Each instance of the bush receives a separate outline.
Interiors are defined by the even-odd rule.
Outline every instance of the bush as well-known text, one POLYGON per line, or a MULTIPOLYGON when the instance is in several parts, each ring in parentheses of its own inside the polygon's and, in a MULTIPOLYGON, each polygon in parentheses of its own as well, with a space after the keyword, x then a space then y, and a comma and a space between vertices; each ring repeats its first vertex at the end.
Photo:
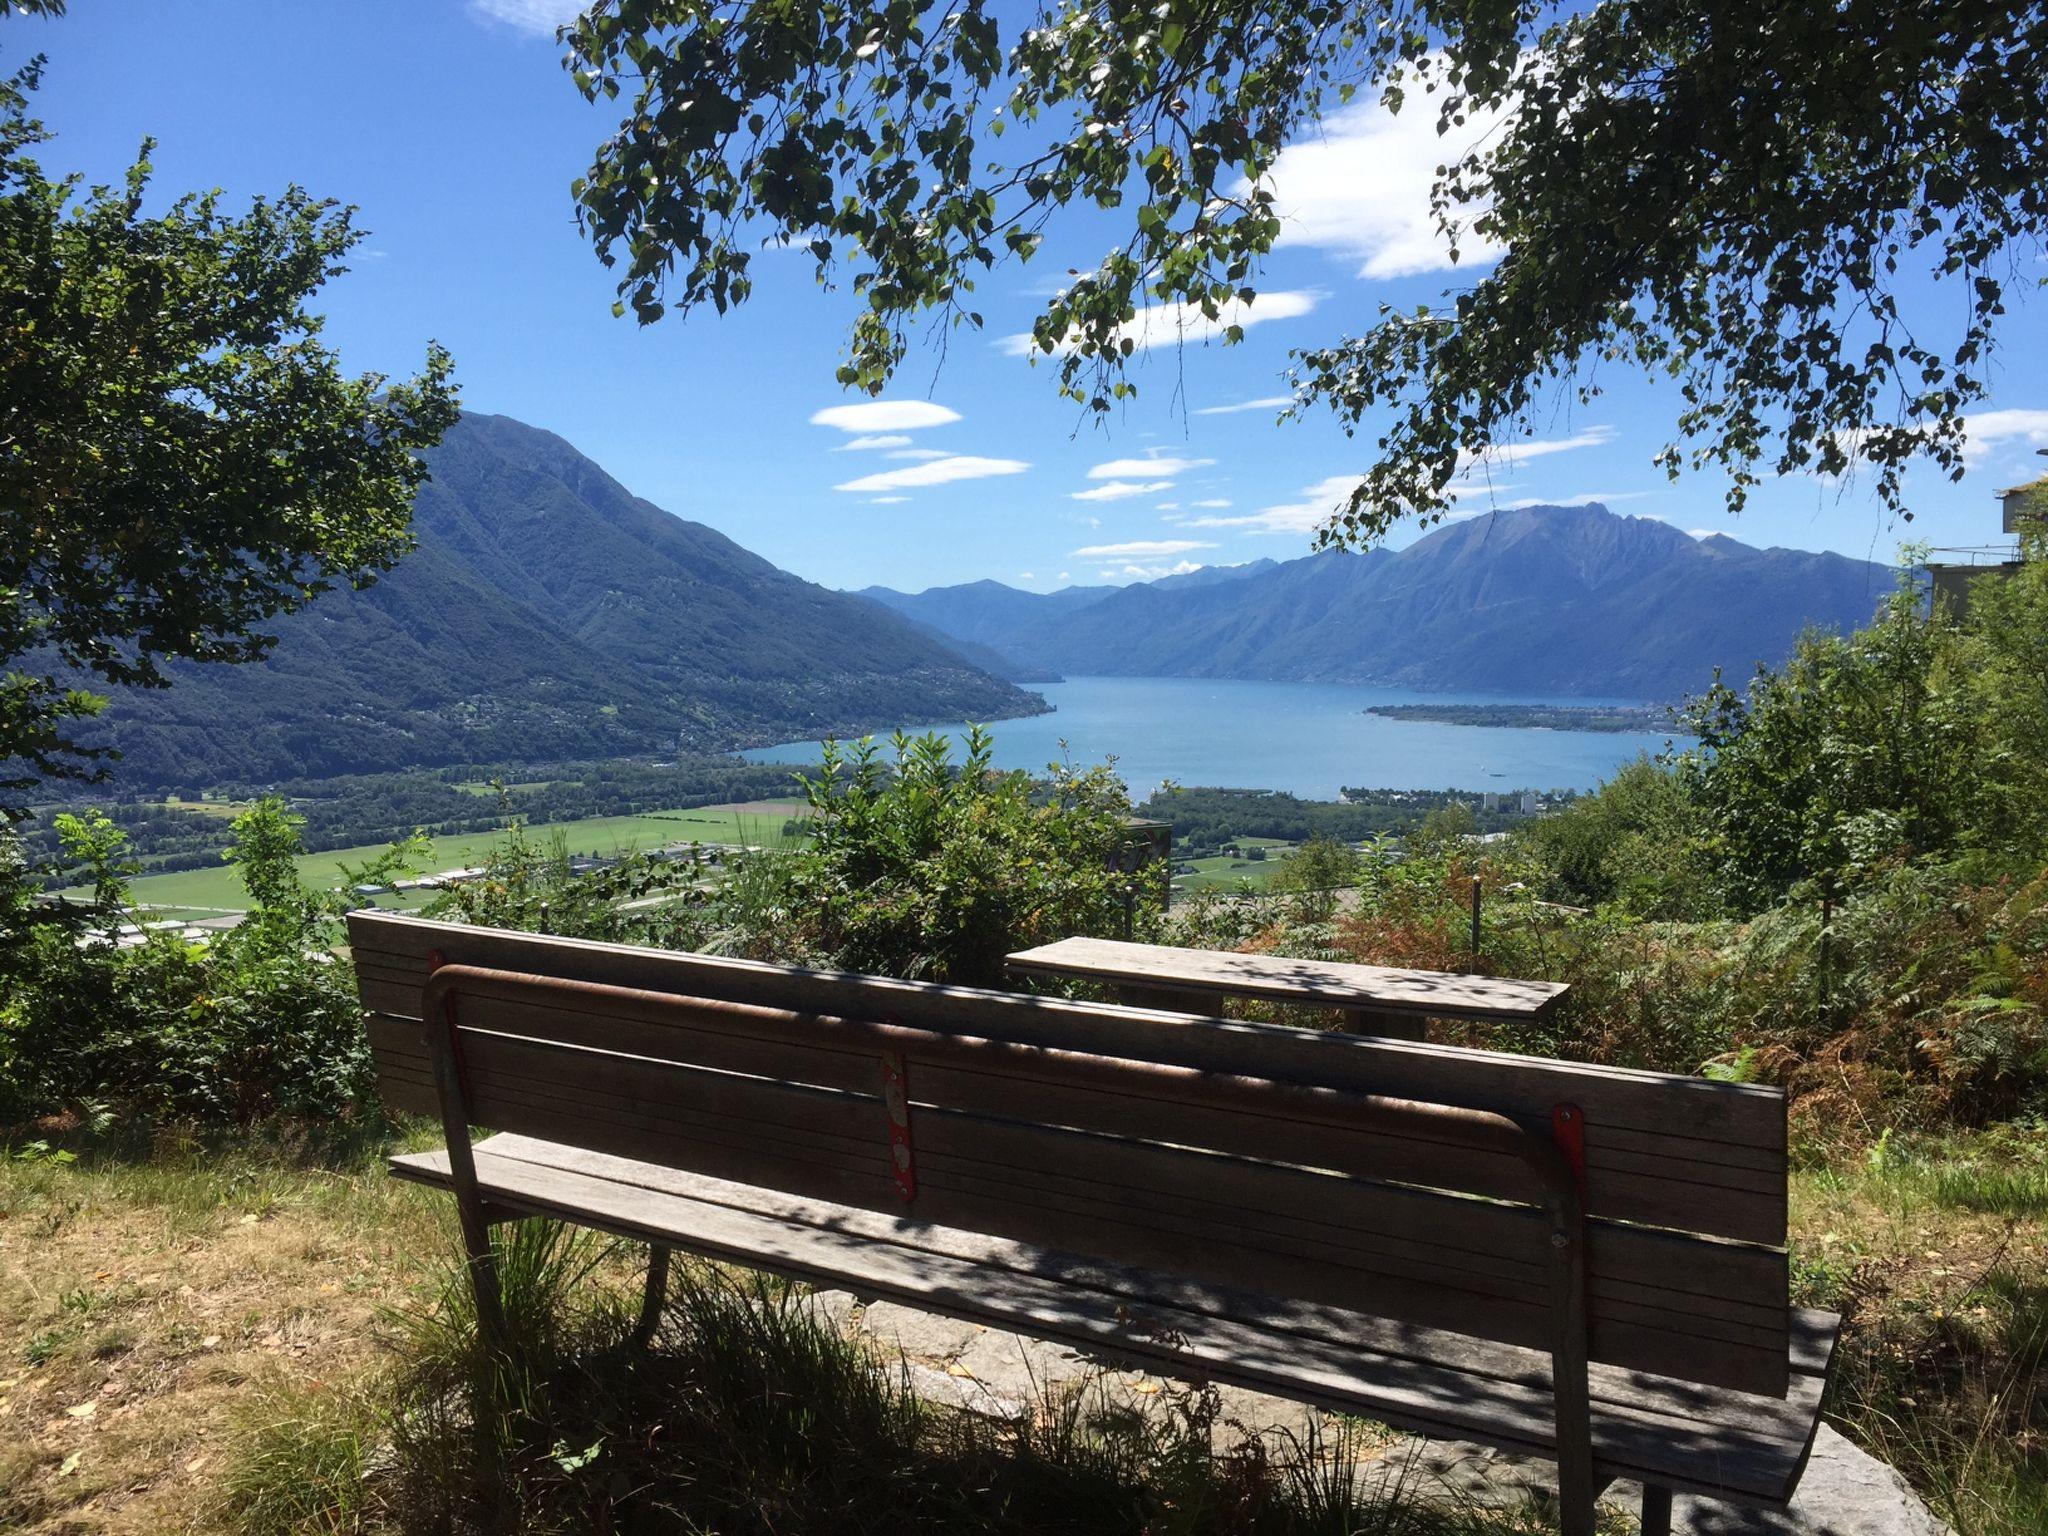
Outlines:
POLYGON ((827 742, 820 773, 801 780, 813 814, 811 846, 782 857, 784 908, 796 927, 791 937, 812 955, 855 970, 974 985, 1003 985, 1003 957, 1012 950, 1074 935, 1150 934, 1167 872, 1163 863, 1125 873, 1132 846, 1126 790, 1108 765, 1080 771, 1055 763, 1042 790, 1026 774, 992 769, 992 738, 978 726, 970 732, 966 762, 954 767, 945 737, 895 737, 893 771, 885 767, 872 740, 845 751, 827 742))
POLYGON ((1717 893, 1699 855, 1700 817, 1685 786, 1676 776, 1641 756, 1590 795, 1579 796, 1563 808, 1526 825, 1518 834, 1542 868, 1540 879, 1545 895, 1560 902, 1592 906, 1614 903, 1633 916, 1658 918, 1695 918, 1713 915, 1719 906, 1717 893))
MULTIPOLYGON (((369 1106, 369 1059, 352 974, 332 954, 340 900, 304 889, 296 875, 297 826, 279 801, 267 799, 233 822, 231 853, 255 904, 241 925, 201 945, 154 927, 128 904, 123 837, 101 813, 66 819, 65 842, 96 893, 90 906, 48 914, 17 904, 0 963, 0 1124, 77 1111, 208 1125, 237 1124, 276 1114, 342 1115, 369 1106)), ((355 878, 380 878, 381 865, 355 878)))

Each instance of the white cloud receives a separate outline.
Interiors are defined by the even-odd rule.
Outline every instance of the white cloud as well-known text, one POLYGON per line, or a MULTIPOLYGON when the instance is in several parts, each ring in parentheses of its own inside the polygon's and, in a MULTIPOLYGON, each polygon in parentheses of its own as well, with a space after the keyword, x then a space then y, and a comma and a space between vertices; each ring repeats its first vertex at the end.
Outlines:
POLYGON ((884 495, 869 498, 869 505, 891 505, 904 503, 910 500, 908 496, 898 495, 884 495))
POLYGON ((1360 475, 1340 475, 1327 478, 1301 490, 1297 501, 1269 506, 1250 514, 1230 517, 1216 516, 1188 519, 1184 524, 1189 527, 1238 528, 1261 533, 1298 533, 1311 531, 1320 526, 1344 506, 1363 479, 1360 475))
POLYGON ((1058 575, 1057 580, 1064 582, 1071 580, 1071 572, 1062 570, 1058 575))
POLYGON ((575 21, 591 0, 470 0, 470 8, 473 13, 537 36, 553 37, 558 28, 575 21))
POLYGON ((1471 481, 1477 471, 1512 467, 1530 460, 1610 443, 1615 436, 1612 426, 1595 425, 1565 438, 1513 440, 1490 446, 1476 453, 1461 453, 1455 479, 1471 481))
POLYGON ((945 450, 926 448, 902 448, 890 451, 884 455, 887 459, 905 461, 920 461, 944 458, 949 456, 945 450))
POLYGON ((867 434, 852 438, 839 446, 834 451, 876 450, 905 447, 913 441, 909 436, 900 434, 867 434))
POLYGON ((1194 501, 1191 505, 1197 508, 1206 509, 1223 509, 1231 507, 1234 503, 1228 498, 1214 497, 1194 501))
POLYGON ((1723 530, 1701 528, 1687 530, 1688 535, 1696 540, 1703 540, 1723 535, 1723 530))
MULTIPOLYGON (((1358 277, 1383 280, 1450 268, 1453 262, 1430 205, 1438 167, 1455 161, 1497 131, 1506 113, 1475 113, 1444 137, 1437 134, 1439 98, 1414 90, 1400 114, 1391 113, 1376 101, 1359 103, 1329 115, 1313 136, 1285 148, 1268 180, 1281 230, 1278 244, 1322 248, 1359 260, 1358 277)), ((1462 212, 1461 264, 1481 264, 1499 256, 1501 248, 1470 232, 1477 208, 1462 212)), ((1248 188, 1241 178, 1234 195, 1242 196, 1248 188)))
POLYGON ((931 486, 965 480, 1018 474, 1030 468, 1027 461, 962 455, 951 456, 865 476, 836 485, 834 489, 844 492, 880 492, 931 486))
POLYGON ((1118 575, 1139 580, 1154 580, 1164 577, 1190 573, 1204 568, 1203 563, 1183 560, 1173 565, 1153 565, 1127 564, 1119 570, 1105 570, 1104 576, 1118 575))
POLYGON ((1070 499, 1092 502, 1111 501, 1152 494, 1171 489, 1174 483, 1169 480, 1148 482, 1112 481, 1085 490, 1069 493, 1070 499))
POLYGON ((1082 547, 1071 552, 1075 558, 1112 560, 1166 557, 1184 554, 1190 551, 1218 547, 1212 543, 1188 540, 1161 540, 1157 541, 1134 541, 1082 547))
POLYGON ((809 419, 812 424, 832 427, 851 433, 895 433, 948 424, 961 419, 959 413, 934 402, 913 400, 876 400, 827 407, 814 412, 809 419))
POLYGON ((2031 446, 2048 446, 2048 410, 2002 409, 1969 414, 1964 417, 1964 426, 1968 439, 1964 451, 1965 464, 1977 468, 1998 449, 2010 445, 2031 446))
POLYGON ((1292 396, 1271 396, 1251 399, 1231 404, 1199 408, 1192 414, 1203 416, 1214 416, 1256 411, 1285 409, 1295 403, 1292 396))
POLYGON ((1035 580, 1035 573, 1030 571, 1020 571, 1015 579, 1026 581, 1035 580))
MULTIPOLYGON (((1359 475, 1336 475, 1304 488, 1296 500, 1270 505, 1245 515, 1196 517, 1181 520, 1183 526, 1193 528, 1237 528, 1256 533, 1306 533, 1319 528, 1346 505, 1364 477, 1359 475)), ((1596 426, 1564 439, 1514 441, 1488 449, 1483 455, 1463 455, 1452 488, 1470 496, 1480 485, 1495 493, 1507 487, 1486 484, 1482 475, 1475 478, 1474 471, 1609 443, 1614 435, 1612 427, 1596 426)), ((1619 493, 1561 501, 1555 498, 1531 498, 1511 506, 1583 504, 1587 500, 1628 499, 1648 493, 1619 493)), ((1218 498, 1206 505, 1229 506, 1228 502, 1218 498)))
MULTIPOLYGON (((2048 410, 2022 409, 1999 409, 1966 414, 1962 419, 1966 439, 1961 452, 1965 469, 1979 470, 2004 450, 2048 446, 2048 410)), ((1853 475, 1864 461, 1863 446, 1867 434, 1860 429, 1837 432, 1834 438, 1850 461, 1847 473, 1853 475)), ((1839 484, 1844 477, 1826 475, 1816 468, 1806 472, 1829 485, 1839 484)), ((2039 466, 2028 466, 2030 473, 2038 471, 2039 466)))
POLYGON ((1177 512, 1181 510, 1181 504, 1176 501, 1163 501, 1155 504, 1154 510, 1162 512, 1177 512))
POLYGON ((1160 455, 1112 460, 1092 467, 1087 473, 1089 479, 1115 479, 1152 476, 1175 477, 1191 469, 1212 465, 1215 461, 1210 458, 1184 458, 1160 455))
MULTIPOLYGON (((1179 304, 1151 304, 1139 306, 1132 320, 1119 327, 1118 338, 1129 337, 1136 352, 1162 345, 1199 343, 1220 336, 1232 324, 1248 328, 1268 321, 1295 318, 1312 312, 1323 295, 1310 290, 1279 290, 1258 293, 1250 303, 1233 299, 1221 305, 1213 321, 1196 307, 1179 304)), ((995 344, 1005 355, 1029 356, 1038 351, 1034 338, 1027 332, 1000 337, 995 344)))

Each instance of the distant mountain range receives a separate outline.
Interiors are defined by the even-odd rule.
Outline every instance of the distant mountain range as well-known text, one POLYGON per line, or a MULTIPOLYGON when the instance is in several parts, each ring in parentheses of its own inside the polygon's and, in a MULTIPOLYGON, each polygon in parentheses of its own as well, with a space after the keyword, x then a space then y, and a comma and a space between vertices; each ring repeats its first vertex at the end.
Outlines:
POLYGON ((432 477, 415 502, 416 550, 367 590, 332 592, 275 626, 277 649, 260 665, 178 667, 172 689, 120 691, 100 729, 125 754, 117 775, 123 785, 241 782, 465 762, 528 762, 743 745, 925 721, 1001 718, 1043 711, 1044 702, 963 658, 963 648, 865 600, 801 581, 715 532, 635 497, 560 438, 506 417, 466 414, 429 459, 432 477))
POLYGON ((1664 702, 1704 689, 1717 666, 1733 682, 1784 658, 1807 625, 1844 631, 1867 622, 1895 579, 1890 568, 1829 553, 1754 548, 1722 535, 1699 540, 1659 520, 1617 515, 1598 505, 1508 510, 1447 524, 1400 551, 1331 552, 1288 561, 1213 568, 1148 584, 1029 593, 988 581, 909 594, 872 586, 861 595, 1008 662, 1007 675, 1044 679, 1052 674, 1206 677, 1359 683, 1526 696, 1604 696, 1664 702))
POLYGON ((1828 554, 1753 549, 1722 536, 1699 541, 1654 519, 1619 517, 1597 506, 1509 511, 1445 526, 1407 548, 1213 567, 1145 584, 1029 593, 990 580, 909 595, 881 587, 850 595, 803 582, 713 531, 635 497, 557 436, 504 417, 467 414, 435 452, 414 512, 418 549, 365 591, 335 591, 275 626, 277 649, 260 665, 179 667, 172 689, 120 691, 97 733, 123 750, 118 780, 131 786, 237 783, 472 762, 534 762, 733 747, 923 722, 1003 718, 1042 711, 1044 699, 1015 685, 1072 674, 1161 675, 1371 683, 1518 696, 1599 695, 1662 701, 1702 688, 1717 665, 1736 678, 1784 657, 1803 625, 1845 628, 1864 622, 1893 579, 1888 568, 1828 554))

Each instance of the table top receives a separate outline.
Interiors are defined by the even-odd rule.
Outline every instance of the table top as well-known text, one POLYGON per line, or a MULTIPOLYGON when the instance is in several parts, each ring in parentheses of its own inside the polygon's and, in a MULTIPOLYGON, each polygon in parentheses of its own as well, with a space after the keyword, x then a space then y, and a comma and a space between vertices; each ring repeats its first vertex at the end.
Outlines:
POLYGON ((1566 984, 1186 948, 1078 937, 1010 954, 1005 960, 1012 972, 1090 979, 1171 989, 1203 990, 1318 1006, 1414 1012, 1439 1017, 1538 1019, 1554 1008, 1568 990, 1566 984))

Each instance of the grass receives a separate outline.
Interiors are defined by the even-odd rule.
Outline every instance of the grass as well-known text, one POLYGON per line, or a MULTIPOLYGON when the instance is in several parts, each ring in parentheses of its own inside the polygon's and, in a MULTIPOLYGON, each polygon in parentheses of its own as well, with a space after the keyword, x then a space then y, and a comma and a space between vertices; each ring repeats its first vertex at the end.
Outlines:
POLYGON ((1889 1136, 1863 1160, 1806 1171, 1792 1183, 1796 1299, 1841 1310, 1848 1320, 1829 1412, 1854 1438, 1908 1475, 1936 1512, 1967 1536, 2032 1536, 2048 1527, 2048 1402, 2040 1379, 2048 1349, 2048 1133, 2005 1127, 1991 1133, 1894 1147, 1889 1136))
POLYGON ((1257 847, 1267 850, 1265 858, 1254 860, 1222 854, 1184 861, 1192 866, 1193 873, 1176 875, 1171 883, 1176 892, 1207 890, 1235 891, 1241 889, 1263 890, 1297 845, 1279 839, 1261 838, 1234 839, 1235 846, 1241 849, 1257 847))
MULTIPOLYGON (((528 830, 540 838, 562 833, 572 853, 606 856, 630 849, 648 850, 676 843, 743 843, 753 846, 780 846, 787 840, 783 827, 799 808, 778 802, 749 803, 536 824, 528 830)), ((247 899, 236 870, 224 863, 219 866, 143 877, 132 882, 135 903, 181 915, 205 916, 246 909, 247 899)), ((475 866, 502 836, 502 832, 485 832, 435 839, 421 869, 423 873, 475 866)), ((319 888, 333 887, 343 879, 343 865, 359 866, 383 852, 386 845, 374 844, 303 855, 296 861, 303 879, 319 888)), ((395 898, 400 907, 422 905, 431 895, 395 898)), ((66 894, 84 897, 84 888, 75 888, 66 894)))
POLYGON ((219 1502, 225 1478, 246 1454, 248 1429, 288 1394, 316 1408, 376 1365, 371 1339, 377 1310, 406 1297, 412 1254, 438 1251, 448 1242, 446 1216, 432 1199, 383 1176, 373 1143, 286 1135, 232 1149, 206 1148, 168 1138, 143 1151, 80 1144, 74 1164, 43 1156, 0 1161, 0 1529, 23 1532, 160 1532, 221 1528, 208 1511, 219 1502))
POLYGON ((492 1372, 479 1361, 446 1198, 387 1178, 369 1142, 312 1144, 285 1137, 216 1152, 172 1141, 126 1153, 86 1143, 71 1164, 46 1155, 0 1164, 0 1528, 27 1536, 175 1532, 265 1536, 477 1530, 492 1515, 531 1533, 603 1530, 1061 1532, 1371 1532, 1391 1536, 1502 1536, 1541 1528, 1530 1520, 1421 1506, 1398 1480, 1385 1487, 1358 1465, 1377 1441, 1341 1424, 1316 1443, 1278 1449, 1224 1432, 1210 1393, 1118 1394, 1112 1375, 1048 1397, 1028 1422, 1006 1426, 914 1397, 902 1366, 838 1330, 794 1288, 705 1266, 680 1266, 662 1331, 649 1350, 630 1346, 640 1255, 542 1222, 510 1228, 503 1266, 515 1358, 492 1372))
MULTIPOLYGON (((524 1529, 1060 1531, 1344 1531, 1435 1536, 1530 1530, 1525 1519, 1417 1505, 1410 1490, 1377 1491, 1354 1467, 1372 1448, 1338 1424, 1321 1446, 1256 1446, 1220 1438, 1214 1410, 1196 1390, 1137 1401, 1105 1375, 1011 1427, 936 1408, 909 1395, 902 1372, 823 1327, 796 1291, 723 1271, 685 1268, 654 1350, 627 1348, 640 1257, 539 1223, 520 1226, 505 1265, 520 1348, 516 1371, 482 1400, 447 1199, 388 1179, 373 1138, 278 1133, 215 1149, 166 1136, 143 1148, 74 1139, 75 1163, 47 1151, 0 1160, 0 1528, 35 1536, 96 1532, 377 1533, 468 1529, 496 1485, 477 1480, 478 1423, 485 1424, 524 1529)), ((2048 1425, 2037 1389, 2048 1329, 2048 1131, 2010 1128, 1938 1141, 1884 1143, 1877 1154, 1797 1169, 1791 1186, 1795 1297, 1849 1316, 1829 1417, 1859 1442, 1902 1469, 1963 1536, 2019 1536, 2048 1528, 2048 1425)))

